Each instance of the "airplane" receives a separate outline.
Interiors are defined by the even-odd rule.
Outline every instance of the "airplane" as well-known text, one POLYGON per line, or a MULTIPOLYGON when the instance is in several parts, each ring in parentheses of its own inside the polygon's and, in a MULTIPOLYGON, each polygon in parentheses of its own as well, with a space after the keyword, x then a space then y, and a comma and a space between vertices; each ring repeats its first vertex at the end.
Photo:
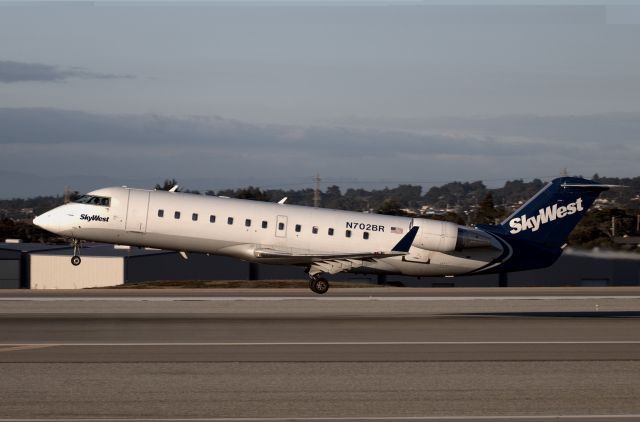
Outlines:
POLYGON ((53 209, 35 218, 32 223, 46 230, 72 239, 73 247, 72 265, 80 265, 79 240, 176 250, 185 258, 187 252, 221 255, 258 263, 304 266, 309 278, 309 287, 314 293, 323 294, 329 290, 329 283, 323 274, 336 274, 341 272, 417 276, 454 276, 519 271, 548 267, 560 257, 568 236, 601 192, 613 187, 578 177, 562 177, 553 180, 500 224, 470 227, 436 220, 317 208, 286 204, 286 198, 277 203, 180 193, 175 186, 169 191, 136 189, 127 187, 110 187, 92 191, 71 202, 53 209))

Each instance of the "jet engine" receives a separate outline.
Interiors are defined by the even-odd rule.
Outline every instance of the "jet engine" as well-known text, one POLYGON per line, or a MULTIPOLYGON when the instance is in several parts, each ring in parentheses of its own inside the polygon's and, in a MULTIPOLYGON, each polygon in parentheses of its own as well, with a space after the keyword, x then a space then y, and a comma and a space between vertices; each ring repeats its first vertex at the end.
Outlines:
POLYGON ((441 252, 450 252, 461 251, 466 249, 487 248, 501 249, 499 243, 491 236, 477 229, 472 229, 460 226, 454 223, 434 220, 414 220, 414 225, 421 227, 412 246, 427 250, 441 252))

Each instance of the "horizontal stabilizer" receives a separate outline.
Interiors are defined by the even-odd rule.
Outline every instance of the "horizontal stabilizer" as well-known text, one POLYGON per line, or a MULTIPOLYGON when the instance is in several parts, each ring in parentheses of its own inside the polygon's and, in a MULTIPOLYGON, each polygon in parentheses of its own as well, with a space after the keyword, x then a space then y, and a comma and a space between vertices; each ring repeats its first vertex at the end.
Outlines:
POLYGON ((559 186, 565 188, 581 188, 586 189, 603 190, 607 190, 613 188, 625 188, 629 186, 622 185, 600 184, 590 183, 592 184, 580 183, 564 183, 559 186))

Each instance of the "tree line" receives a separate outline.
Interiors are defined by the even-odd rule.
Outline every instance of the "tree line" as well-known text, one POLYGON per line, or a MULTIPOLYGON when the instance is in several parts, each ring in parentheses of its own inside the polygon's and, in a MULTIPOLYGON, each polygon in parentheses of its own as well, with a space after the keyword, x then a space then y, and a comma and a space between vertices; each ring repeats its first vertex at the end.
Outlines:
MULTIPOLYGON (((468 182, 454 182, 432 187, 425 192, 420 185, 403 184, 396 187, 370 190, 353 188, 343 190, 337 185, 330 186, 320 193, 322 207, 327 208, 385 214, 432 218, 470 225, 477 224, 493 224, 503 219, 542 188, 546 184, 538 178, 528 182, 521 180, 508 181, 500 188, 488 188, 482 181, 468 182)), ((600 208, 592 209, 573 232, 569 240, 570 245, 587 247, 600 246, 615 248, 620 247, 612 240, 611 221, 615 216, 617 234, 637 235, 638 223, 637 216, 640 212, 640 177, 630 178, 619 178, 601 177, 596 174, 591 178, 600 183, 624 185, 628 188, 610 190, 599 197, 606 201, 600 208)), ((0 238, 20 238, 26 241, 42 242, 55 240, 54 236, 37 228, 30 223, 30 218, 62 204, 65 199, 61 196, 41 196, 36 198, 0 200, 0 238), (25 215, 25 210, 32 210, 32 215, 25 215)), ((180 188, 181 192, 275 202, 287 196, 287 203, 313 206, 314 189, 262 189, 252 186, 244 188, 200 191, 180 188)), ((174 179, 167 179, 154 188, 167 191, 179 183, 174 179)), ((71 199, 77 196, 79 192, 71 192, 71 199)))

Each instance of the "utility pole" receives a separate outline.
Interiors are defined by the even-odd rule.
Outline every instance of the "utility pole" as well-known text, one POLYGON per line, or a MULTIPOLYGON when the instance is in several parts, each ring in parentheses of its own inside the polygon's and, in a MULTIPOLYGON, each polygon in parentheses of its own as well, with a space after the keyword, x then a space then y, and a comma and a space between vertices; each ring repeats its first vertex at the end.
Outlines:
POLYGON ((320 199, 321 201, 320 192, 320 185, 321 179, 318 173, 316 175, 313 179, 315 183, 313 200, 314 204, 315 209, 316 208, 320 207, 320 199))
POLYGON ((616 220, 616 218, 617 217, 613 216, 611 218, 611 231, 612 237, 613 239, 616 235, 616 224, 615 226, 616 220))

